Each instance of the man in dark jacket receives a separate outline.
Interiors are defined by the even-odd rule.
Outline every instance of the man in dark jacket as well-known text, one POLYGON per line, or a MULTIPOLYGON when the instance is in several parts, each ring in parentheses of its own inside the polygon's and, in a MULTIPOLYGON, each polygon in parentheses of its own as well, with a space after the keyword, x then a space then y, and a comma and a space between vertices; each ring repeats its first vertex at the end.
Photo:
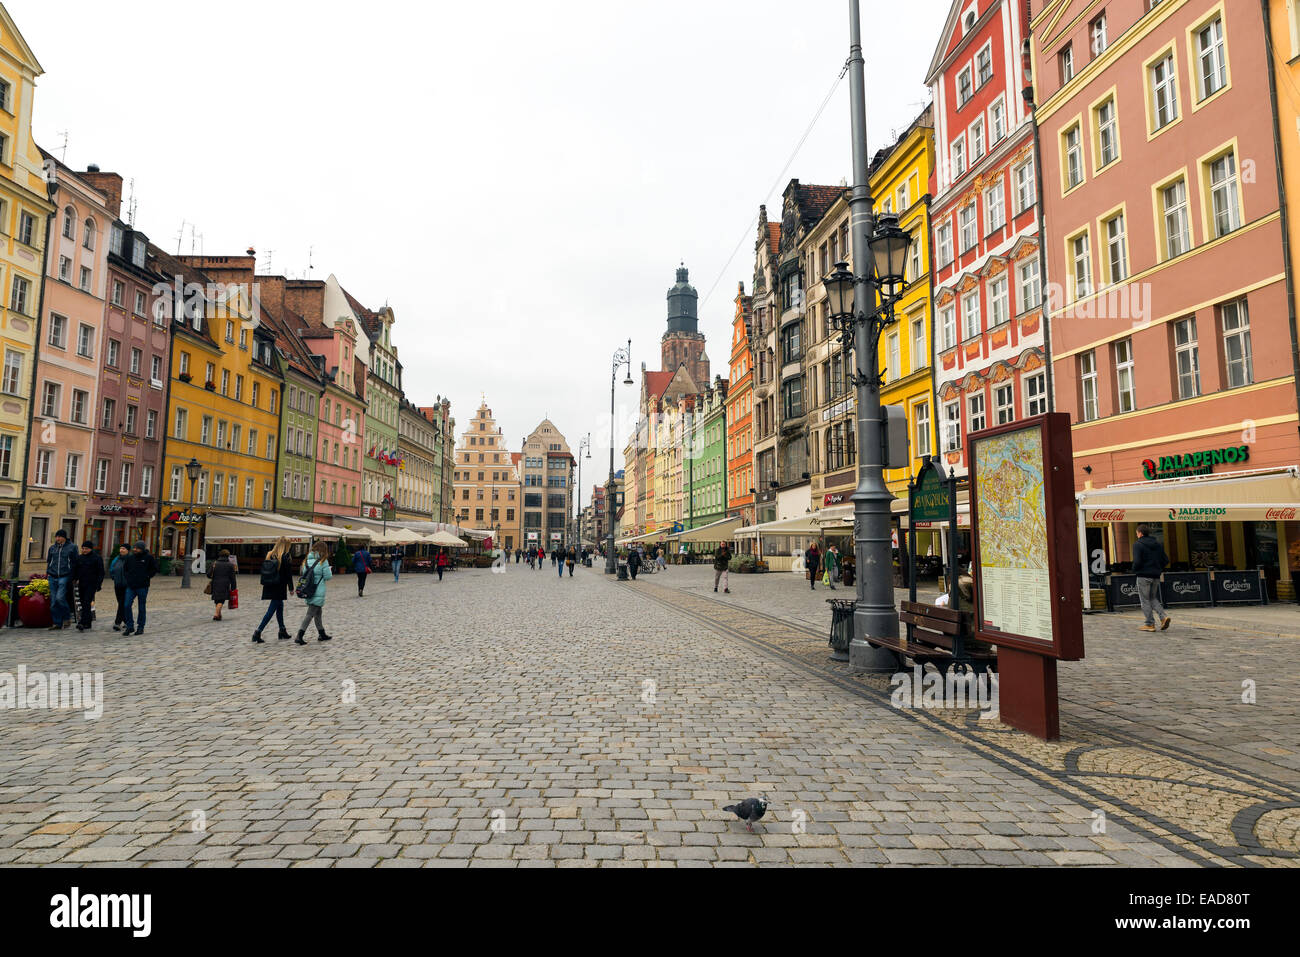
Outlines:
POLYGON ((113 581, 117 607, 113 628, 114 631, 120 631, 125 618, 126 584, 125 573, 126 561, 130 554, 130 549, 123 543, 118 546, 117 553, 110 564, 109 575, 113 581))
POLYGON ((139 541, 134 544, 131 555, 125 560, 126 603, 124 636, 143 634, 145 627, 147 598, 151 580, 158 571, 157 561, 147 549, 145 542, 139 541), (139 617, 138 628, 133 617, 133 608, 137 598, 139 602, 139 617))
POLYGON ((56 532, 53 545, 48 549, 46 570, 50 591, 51 614, 53 623, 50 630, 57 630, 67 627, 67 623, 73 616, 69 601, 69 590, 76 568, 79 550, 69 540, 66 532, 61 529, 56 532))
POLYGON ((92 605, 95 596, 102 586, 105 575, 103 559, 95 549, 92 541, 84 541, 77 559, 75 576, 80 614, 77 631, 91 630, 93 617, 92 605))
POLYGON ((732 555, 730 547, 727 543, 721 543, 715 552, 713 565, 715 572, 715 580, 714 593, 718 591, 719 583, 723 585, 725 594, 730 594, 729 585, 729 566, 732 555))
POLYGON ((1150 533, 1149 527, 1144 523, 1137 527, 1138 538, 1132 546, 1132 572, 1136 576, 1138 593, 1145 619, 1144 625, 1138 630, 1146 632, 1156 632, 1156 620, 1160 621, 1160 630, 1167 630, 1172 623, 1160 601, 1160 576, 1170 563, 1162 546, 1150 533))
POLYGON ((636 581, 638 572, 641 565, 641 558, 637 547, 633 545, 628 552, 627 564, 631 580, 636 581))

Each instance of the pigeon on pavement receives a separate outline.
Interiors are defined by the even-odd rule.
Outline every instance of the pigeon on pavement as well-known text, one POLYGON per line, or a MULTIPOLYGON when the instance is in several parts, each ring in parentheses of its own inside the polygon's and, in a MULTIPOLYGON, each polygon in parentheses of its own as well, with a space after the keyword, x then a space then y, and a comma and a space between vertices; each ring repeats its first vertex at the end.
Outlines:
POLYGON ((753 833, 753 824, 763 817, 769 805, 769 799, 765 796, 761 798, 749 798, 736 805, 730 805, 723 808, 725 812, 734 813, 740 820, 745 821, 747 829, 753 833))

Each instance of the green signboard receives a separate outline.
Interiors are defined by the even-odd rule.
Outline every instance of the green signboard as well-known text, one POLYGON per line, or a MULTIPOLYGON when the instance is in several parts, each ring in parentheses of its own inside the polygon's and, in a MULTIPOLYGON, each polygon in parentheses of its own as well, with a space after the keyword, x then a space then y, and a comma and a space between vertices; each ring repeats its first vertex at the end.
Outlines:
POLYGON ((937 468, 931 467, 924 469, 914 493, 911 521, 921 523, 936 523, 947 522, 950 517, 950 498, 947 484, 941 479, 937 468))

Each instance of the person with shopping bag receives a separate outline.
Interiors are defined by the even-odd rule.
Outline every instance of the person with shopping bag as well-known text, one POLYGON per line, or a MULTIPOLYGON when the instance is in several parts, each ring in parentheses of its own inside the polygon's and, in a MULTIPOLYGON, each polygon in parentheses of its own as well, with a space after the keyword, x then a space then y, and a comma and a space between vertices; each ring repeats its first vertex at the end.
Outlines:
POLYGON ((208 572, 208 577, 212 580, 206 590, 210 595, 215 607, 213 621, 222 621, 222 611, 225 604, 231 601, 232 593, 237 586, 235 571, 229 560, 230 552, 226 549, 222 549, 219 554, 218 560, 213 563, 208 572))

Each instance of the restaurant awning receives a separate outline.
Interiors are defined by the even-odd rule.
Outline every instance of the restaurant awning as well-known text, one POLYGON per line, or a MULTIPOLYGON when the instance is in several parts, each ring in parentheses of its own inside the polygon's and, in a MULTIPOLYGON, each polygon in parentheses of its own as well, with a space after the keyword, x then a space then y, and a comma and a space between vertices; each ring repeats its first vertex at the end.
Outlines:
POLYGON ((725 519, 705 526, 670 536, 670 540, 680 543, 713 543, 728 542, 732 540, 736 531, 743 525, 743 519, 739 517, 725 519))
POLYGON ((340 537, 340 530, 271 513, 247 511, 210 511, 207 516, 204 541, 211 544, 249 544, 272 543, 283 537, 294 543, 303 543, 318 539, 336 539, 340 537))
POLYGON ((739 529, 735 536, 739 538, 749 538, 753 537, 782 535, 787 536, 807 536, 814 535, 822 529, 817 517, 820 512, 739 529))
POLYGON ((633 543, 665 538, 665 533, 662 531, 643 533, 642 535, 624 538, 617 540, 615 545, 623 545, 633 543))
POLYGON ((1088 522, 1125 522, 1262 521, 1293 520, 1300 516, 1300 468, 1293 466, 1282 469, 1249 471, 1132 483, 1076 493, 1079 508, 1085 511, 1088 522))

